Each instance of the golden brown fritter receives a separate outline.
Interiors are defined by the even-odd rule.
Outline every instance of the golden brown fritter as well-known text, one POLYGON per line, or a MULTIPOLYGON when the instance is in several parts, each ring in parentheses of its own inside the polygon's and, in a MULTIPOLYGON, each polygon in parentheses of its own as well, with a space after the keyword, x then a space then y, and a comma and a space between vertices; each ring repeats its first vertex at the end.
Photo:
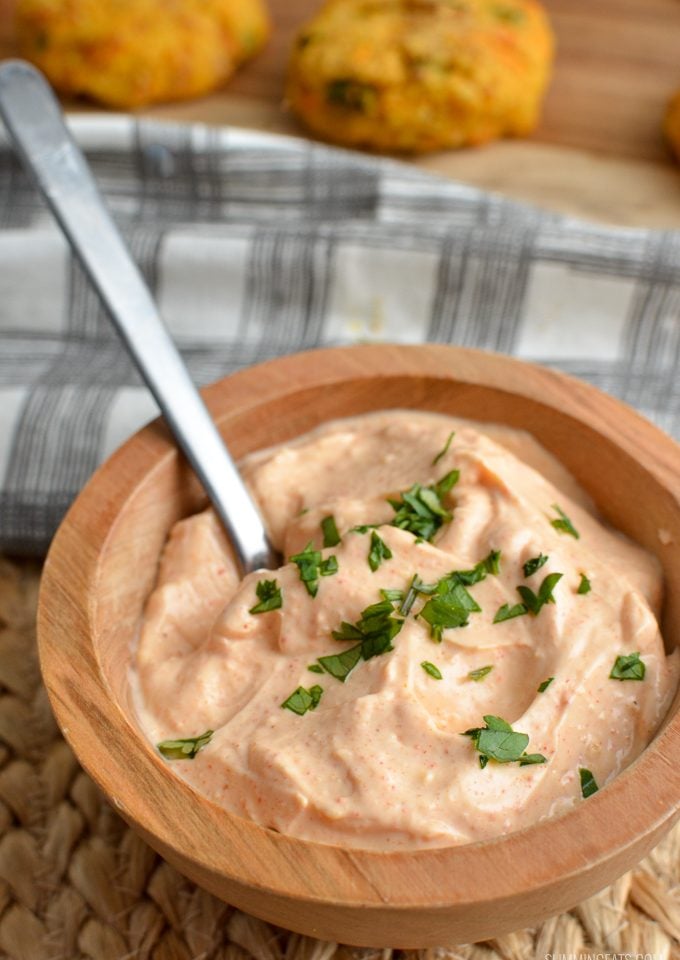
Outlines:
POLYGON ((224 83, 239 65, 262 46, 269 34, 269 23, 263 0, 18 0, 16 15, 18 39, 21 53, 43 70, 61 93, 86 96, 111 106, 123 108, 137 107, 154 102, 188 98, 206 93, 224 83))
POLYGON ((665 117, 664 128, 667 138, 678 160, 680 161, 680 89, 670 101, 665 117))
POLYGON ((545 12, 537 0, 328 0, 315 17, 299 31, 292 54, 287 85, 287 98, 296 115, 316 134, 339 143, 383 150, 419 152, 481 143, 505 135, 517 136, 530 132, 535 127, 553 56, 553 35, 545 12))

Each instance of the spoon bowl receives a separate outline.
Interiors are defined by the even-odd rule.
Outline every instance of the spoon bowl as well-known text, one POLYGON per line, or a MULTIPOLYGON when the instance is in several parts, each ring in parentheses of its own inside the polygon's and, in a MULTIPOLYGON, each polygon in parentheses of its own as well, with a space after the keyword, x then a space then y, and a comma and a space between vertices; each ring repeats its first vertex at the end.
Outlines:
MULTIPOLYGON (((594 796, 560 816, 491 841, 415 852, 381 853, 308 842, 271 831, 221 809, 177 777, 140 732, 133 707, 128 676, 132 646, 146 599, 153 586, 162 545, 173 522, 204 507, 207 499, 158 420, 125 444, 93 477, 69 512, 53 543, 43 576, 39 616, 39 646, 44 677, 56 717, 79 759, 124 818, 163 856, 207 890, 258 917, 316 937, 364 946, 412 948, 479 940, 524 927, 572 906, 614 880, 646 854, 680 815, 680 717, 677 696, 661 730, 636 762, 594 796)), ((236 457, 291 439, 330 419, 395 407, 434 411, 527 429, 568 468, 592 496, 606 519, 658 556, 664 570, 666 589, 663 629, 670 648, 680 637, 680 449, 671 439, 627 407, 587 385, 551 371, 495 355, 448 347, 368 345, 289 356, 233 375, 204 391, 207 406, 236 457)))

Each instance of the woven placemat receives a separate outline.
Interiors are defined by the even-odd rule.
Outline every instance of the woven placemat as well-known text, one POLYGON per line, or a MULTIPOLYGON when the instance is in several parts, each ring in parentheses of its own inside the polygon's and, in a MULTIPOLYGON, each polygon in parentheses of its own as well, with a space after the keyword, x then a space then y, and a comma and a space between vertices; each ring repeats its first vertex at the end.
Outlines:
POLYGON ((596 960, 610 960, 612 954, 632 955, 632 960, 680 960, 680 827, 676 828, 638 868, 592 899, 532 930, 524 930, 483 944, 447 946, 421 951, 355 949, 302 937, 258 921, 220 902, 179 875, 123 823, 79 766, 53 720, 38 670, 34 627, 39 565, 0 559, 0 948, 3 960, 130 960, 360 960, 542 960, 570 960, 588 953, 596 960))

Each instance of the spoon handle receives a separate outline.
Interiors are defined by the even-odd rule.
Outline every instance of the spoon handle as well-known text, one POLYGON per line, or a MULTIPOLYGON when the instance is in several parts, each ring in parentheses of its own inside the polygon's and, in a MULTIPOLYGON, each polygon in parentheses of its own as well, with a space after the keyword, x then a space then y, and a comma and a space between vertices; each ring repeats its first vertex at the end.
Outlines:
POLYGON ((202 483, 227 531, 244 572, 277 564, 258 511, 235 466, 161 318, 150 293, 107 210, 83 154, 65 125, 59 104, 42 74, 24 61, 12 60, 0 64, 0 113, 24 166, 29 169, 46 201, 105 306, 117 330, 157 402, 174 435, 202 483))

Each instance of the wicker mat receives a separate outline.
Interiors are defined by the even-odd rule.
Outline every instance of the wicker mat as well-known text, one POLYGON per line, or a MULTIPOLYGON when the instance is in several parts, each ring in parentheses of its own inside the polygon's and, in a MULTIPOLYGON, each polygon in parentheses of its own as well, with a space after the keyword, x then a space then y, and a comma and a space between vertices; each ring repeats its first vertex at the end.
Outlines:
POLYGON ((111 809, 77 763, 53 721, 39 675, 34 640, 34 622, 39 566, 26 562, 15 563, 0 559, 0 948, 3 960, 122 960, 128 958, 163 960, 384 960, 526 960, 554 955, 554 960, 586 954, 618 954, 680 960, 680 826, 638 868, 598 895, 534 930, 521 931, 484 944, 444 947, 422 951, 360 950, 317 941, 279 930, 234 910, 188 882, 146 846, 111 809))

